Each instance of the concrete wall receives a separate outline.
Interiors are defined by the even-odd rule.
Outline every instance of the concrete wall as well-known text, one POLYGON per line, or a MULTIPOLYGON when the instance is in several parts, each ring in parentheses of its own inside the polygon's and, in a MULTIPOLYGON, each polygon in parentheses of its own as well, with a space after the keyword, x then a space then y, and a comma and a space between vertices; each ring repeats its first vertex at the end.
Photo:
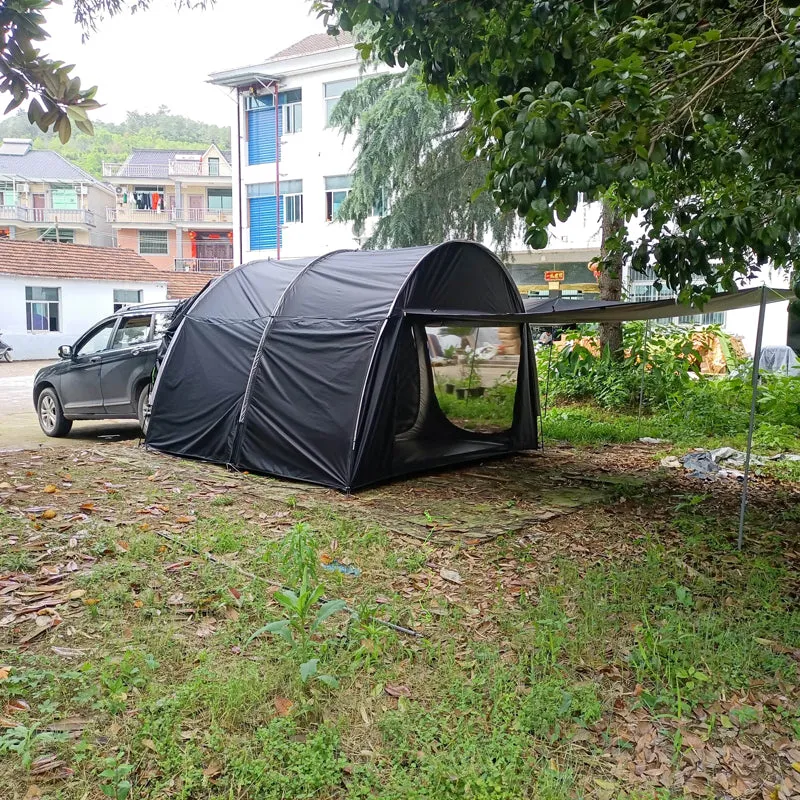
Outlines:
MULTIPOLYGON (((177 232, 174 228, 168 231, 168 245, 169 251, 168 255, 155 255, 141 254, 143 258, 156 267, 169 271, 174 271, 174 258, 179 257, 177 242, 177 232)), ((118 247, 139 253, 139 229, 127 228, 127 229, 117 229, 117 243, 118 247)), ((184 243, 184 254, 188 251, 184 243)))
POLYGON ((93 211, 95 216, 95 227, 89 230, 89 243, 94 246, 111 247, 116 245, 116 238, 110 222, 106 219, 106 209, 114 207, 116 200, 114 191, 107 191, 96 186, 90 186, 88 195, 82 199, 87 209, 93 211))
POLYGON ((167 299, 167 282, 140 283, 120 280, 96 281, 0 275, 0 330, 3 340, 14 348, 13 356, 16 360, 37 359, 56 359, 58 346, 62 344, 71 344, 92 325, 113 312, 113 293, 114 289, 142 290, 142 302, 153 302, 167 299), (56 332, 29 332, 26 328, 26 286, 60 288, 60 330, 56 332))

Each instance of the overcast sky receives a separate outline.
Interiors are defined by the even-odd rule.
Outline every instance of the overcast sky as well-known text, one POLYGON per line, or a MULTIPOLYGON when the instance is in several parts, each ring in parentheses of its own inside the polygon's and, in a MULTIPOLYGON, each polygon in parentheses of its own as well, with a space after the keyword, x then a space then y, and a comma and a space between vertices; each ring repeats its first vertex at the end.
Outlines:
POLYGON ((49 39, 41 47, 53 57, 76 65, 73 73, 80 77, 84 86, 99 85, 98 100, 106 106, 93 114, 94 118, 115 122, 122 121, 127 110, 152 111, 165 104, 174 112, 215 124, 231 124, 233 104, 227 91, 204 82, 210 72, 257 63, 281 49, 309 34, 325 31, 322 23, 309 13, 310 3, 306 0, 220 0, 209 10, 177 11, 172 0, 153 0, 151 9, 131 15, 126 12, 101 23, 85 44, 81 42, 81 30, 73 21, 72 2, 66 0, 62 7, 53 7, 47 12, 49 39))

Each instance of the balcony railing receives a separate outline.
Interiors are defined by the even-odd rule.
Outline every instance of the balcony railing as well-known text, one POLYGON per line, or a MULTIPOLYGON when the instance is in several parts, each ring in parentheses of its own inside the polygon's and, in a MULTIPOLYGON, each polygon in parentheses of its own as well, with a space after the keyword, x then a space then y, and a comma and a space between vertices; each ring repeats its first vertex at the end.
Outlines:
POLYGON ((232 174, 230 167, 226 164, 222 163, 214 163, 210 164, 206 161, 171 160, 169 163, 168 172, 170 176, 187 177, 230 177, 232 174))
POLYGON ((82 225, 95 226, 95 214, 90 210, 76 209, 33 208, 18 206, 0 206, 0 220, 5 221, 29 223, 44 225, 62 224, 69 225, 82 225))
POLYGON ((175 221, 181 223, 201 223, 224 224, 232 224, 233 220, 233 213, 231 209, 172 209, 171 212, 175 221))
POLYGON ((113 223, 152 224, 174 224, 171 210, 167 209, 163 211, 149 210, 141 210, 134 208, 120 207, 122 208, 106 208, 106 221, 113 223))
POLYGON ((217 164, 200 161, 171 160, 166 164, 135 164, 115 162, 103 162, 102 169, 103 178, 157 178, 180 177, 231 177, 232 173, 229 165, 222 163, 217 164))
POLYGON ((184 258, 176 258, 174 264, 176 272, 190 272, 219 273, 226 272, 233 268, 233 259, 227 259, 184 258))
POLYGON ((209 209, 166 209, 162 211, 146 210, 124 207, 106 209, 106 218, 108 222, 115 223, 150 224, 180 224, 195 225, 199 224, 232 225, 233 215, 231 210, 209 209))

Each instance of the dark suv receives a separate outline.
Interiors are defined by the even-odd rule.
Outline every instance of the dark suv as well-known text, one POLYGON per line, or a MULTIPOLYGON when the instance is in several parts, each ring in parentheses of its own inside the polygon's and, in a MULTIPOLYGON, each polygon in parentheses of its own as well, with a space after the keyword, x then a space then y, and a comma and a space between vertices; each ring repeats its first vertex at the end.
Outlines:
POLYGON ((74 420, 136 418, 143 425, 150 381, 162 335, 169 322, 177 301, 163 302, 125 307, 95 325, 72 345, 63 345, 57 350, 62 362, 41 369, 34 378, 33 399, 41 428, 46 435, 56 437, 68 435, 74 420))

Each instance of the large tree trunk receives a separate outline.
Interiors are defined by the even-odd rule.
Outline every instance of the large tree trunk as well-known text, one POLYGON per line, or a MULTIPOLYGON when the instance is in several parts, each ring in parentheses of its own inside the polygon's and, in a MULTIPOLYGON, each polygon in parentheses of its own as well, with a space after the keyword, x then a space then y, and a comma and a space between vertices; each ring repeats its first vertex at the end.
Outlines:
MULTIPOLYGON (((604 202, 602 210, 602 250, 603 266, 598 279, 600 300, 620 300, 622 288, 622 254, 615 254, 609 263, 606 247, 607 238, 616 234, 622 226, 622 220, 608 204, 604 202)), ((622 327, 620 322, 600 323, 599 334, 601 353, 608 348, 613 359, 621 360, 623 356, 622 337, 622 327)))

